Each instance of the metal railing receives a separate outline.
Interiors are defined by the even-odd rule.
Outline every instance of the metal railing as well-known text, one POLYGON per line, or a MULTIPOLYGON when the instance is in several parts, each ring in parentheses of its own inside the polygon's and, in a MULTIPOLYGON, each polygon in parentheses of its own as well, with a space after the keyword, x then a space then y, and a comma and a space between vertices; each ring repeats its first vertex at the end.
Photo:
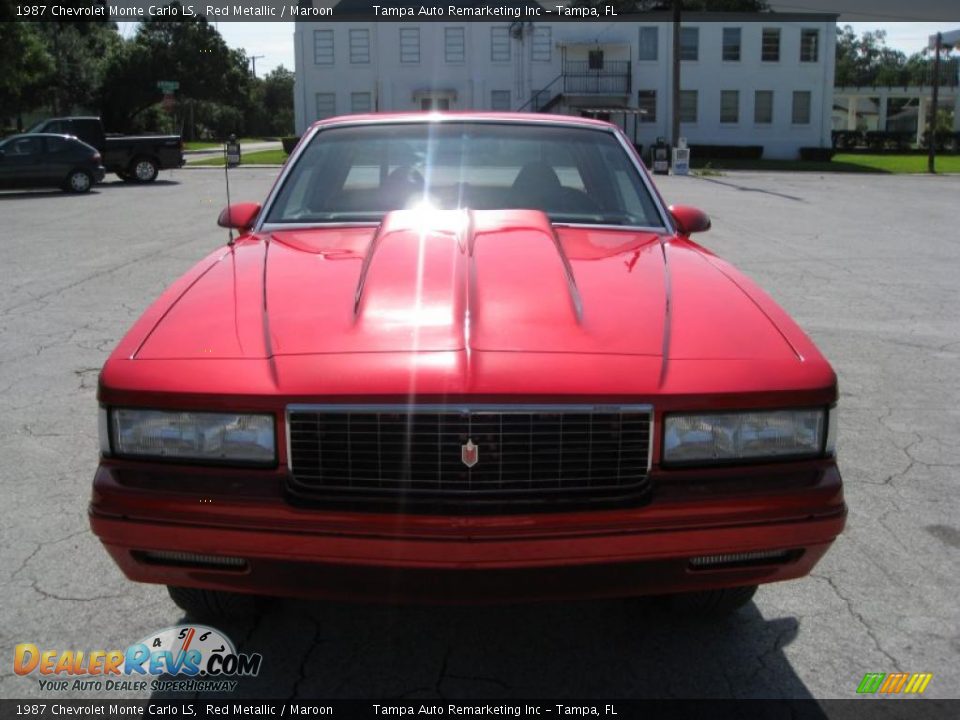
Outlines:
POLYGON ((563 92, 569 94, 627 95, 631 94, 631 74, 629 61, 606 61, 601 68, 590 68, 589 61, 565 61, 563 67, 563 92))

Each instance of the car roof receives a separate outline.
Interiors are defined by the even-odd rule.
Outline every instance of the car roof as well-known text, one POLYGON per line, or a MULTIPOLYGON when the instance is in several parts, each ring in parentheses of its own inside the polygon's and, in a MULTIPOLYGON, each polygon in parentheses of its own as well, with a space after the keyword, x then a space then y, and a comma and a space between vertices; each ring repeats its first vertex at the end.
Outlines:
POLYGON ((73 141, 82 142, 74 135, 59 133, 23 133, 15 134, 2 139, 7 140, 21 138, 37 137, 50 138, 56 138, 73 141))
POLYGON ((419 112, 392 112, 335 116, 314 122, 311 127, 345 123, 360 124, 401 123, 422 123, 452 121, 468 121, 497 122, 523 124, 536 124, 609 130, 618 126, 606 121, 576 116, 521 112, 448 112, 423 111, 419 112))

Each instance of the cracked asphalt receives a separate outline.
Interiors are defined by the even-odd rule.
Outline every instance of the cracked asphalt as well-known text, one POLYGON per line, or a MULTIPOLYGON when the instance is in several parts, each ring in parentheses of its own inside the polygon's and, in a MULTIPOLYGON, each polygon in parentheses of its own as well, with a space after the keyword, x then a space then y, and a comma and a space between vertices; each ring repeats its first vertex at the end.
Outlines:
MULTIPOLYGON (((960 697, 960 491, 960 244, 956 208, 960 177, 732 173, 718 177, 658 179, 667 201, 699 206, 713 217, 713 228, 700 241, 754 277, 811 335, 838 370, 841 390, 839 444, 850 514, 847 530, 810 578, 761 588, 754 601, 738 615, 714 624, 678 621, 647 601, 604 601, 482 608, 372 607, 283 600, 254 622, 220 625, 245 651, 264 653, 264 672, 238 689, 246 697, 705 697, 850 698, 865 672, 933 672, 927 697, 960 697)), ((0 561, 0 698, 44 697, 35 679, 12 674, 13 646, 22 641, 53 649, 116 649, 183 618, 162 587, 131 584, 123 578, 87 528, 86 506, 98 452, 95 390, 97 371, 120 336, 166 285, 226 238, 214 221, 225 200, 220 171, 181 170, 145 187, 109 182, 83 197, 48 192, 0 194, 0 479, 3 496, 0 561)), ((277 171, 240 168, 231 174, 233 200, 262 200, 277 171)))

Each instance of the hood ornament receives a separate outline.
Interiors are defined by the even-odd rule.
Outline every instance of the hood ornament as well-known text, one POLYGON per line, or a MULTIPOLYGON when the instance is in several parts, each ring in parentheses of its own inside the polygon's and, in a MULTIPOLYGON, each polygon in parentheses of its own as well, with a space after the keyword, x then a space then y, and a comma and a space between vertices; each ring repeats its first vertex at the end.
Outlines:
POLYGON ((479 459, 479 447, 472 442, 472 439, 468 439, 467 443, 461 446, 461 460, 469 469, 476 465, 479 459))

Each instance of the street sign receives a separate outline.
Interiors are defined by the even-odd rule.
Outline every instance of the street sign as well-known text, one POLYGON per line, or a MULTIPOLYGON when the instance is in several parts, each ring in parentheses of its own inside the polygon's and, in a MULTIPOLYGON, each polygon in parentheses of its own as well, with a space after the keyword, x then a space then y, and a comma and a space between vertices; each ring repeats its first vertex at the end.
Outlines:
POLYGON ((157 84, 158 89, 165 94, 170 94, 179 89, 179 81, 158 81, 157 84))

